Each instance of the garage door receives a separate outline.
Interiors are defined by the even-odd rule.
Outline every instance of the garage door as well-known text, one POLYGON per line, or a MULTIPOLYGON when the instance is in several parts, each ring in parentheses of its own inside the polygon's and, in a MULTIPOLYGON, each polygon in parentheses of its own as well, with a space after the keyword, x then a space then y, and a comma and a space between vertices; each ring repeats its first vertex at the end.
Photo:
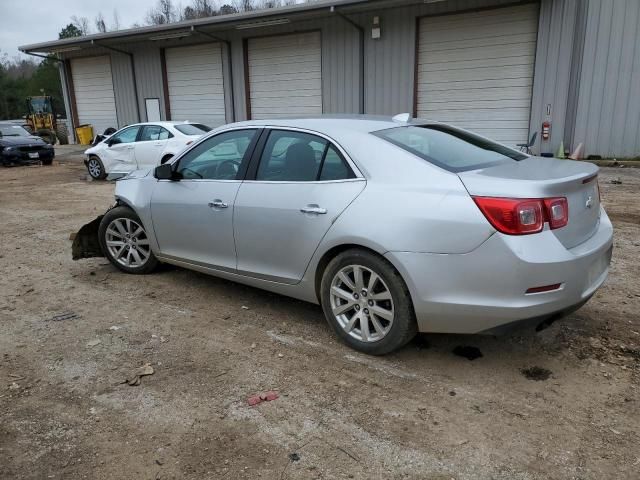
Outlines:
POLYGON ((258 119, 275 117, 317 115, 322 114, 321 71, 321 39, 319 31, 307 33, 257 38, 248 40, 248 59, 251 118, 258 119))
POLYGON ((214 43, 184 47, 170 48, 165 51, 166 68, 171 120, 186 120, 203 123, 213 127, 219 126, 225 123, 225 111, 222 57, 222 50, 220 44, 214 43))
POLYGON ((526 142, 528 136, 536 43, 539 5, 531 4, 474 13, 422 18, 420 22, 418 57, 417 113, 419 117, 451 123, 510 145, 526 142))
POLYGON ((72 78, 79 124, 93 124, 94 133, 102 133, 105 129, 110 127, 117 128, 118 126, 112 78, 110 58, 106 56, 73 59, 71 62, 72 78))

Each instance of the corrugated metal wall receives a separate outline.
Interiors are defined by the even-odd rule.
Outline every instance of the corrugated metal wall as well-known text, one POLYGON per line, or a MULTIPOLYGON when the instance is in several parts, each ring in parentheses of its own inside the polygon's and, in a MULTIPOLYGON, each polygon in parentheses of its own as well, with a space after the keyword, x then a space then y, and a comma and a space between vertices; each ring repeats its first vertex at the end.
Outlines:
MULTIPOLYGON (((562 140, 568 148, 585 141, 587 154, 631 156, 640 153, 640 69, 640 1, 634 0, 539 0, 540 14, 531 110, 530 133, 540 131, 543 120, 552 121, 552 137, 544 143, 538 138, 535 152, 554 152, 562 140)), ((447 0, 440 2, 382 8, 346 15, 348 19, 364 29, 363 54, 358 29, 339 15, 326 12, 324 17, 250 30, 232 29, 214 34, 231 43, 231 69, 225 49, 225 101, 228 121, 246 119, 246 100, 244 38, 316 30, 322 31, 322 88, 324 113, 348 113, 391 114, 414 111, 414 91, 416 24, 419 17, 503 6, 530 2, 509 0, 447 0), (374 15, 380 17, 381 35, 379 39, 370 38, 374 15), (233 76, 233 96, 227 87, 233 76)), ((164 119, 165 111, 160 48, 212 40, 195 32, 191 37, 179 40, 121 43, 118 48, 134 53, 141 122, 145 120, 144 98, 159 98, 164 119)), ((120 126, 137 120, 132 83, 133 76, 127 56, 111 52, 116 100, 120 126)), ((71 53, 65 57, 105 54, 104 49, 93 48, 71 53)))
POLYGON ((589 0, 582 64, 579 81, 579 94, 576 112, 575 130, 573 138, 574 143, 583 142, 585 146, 585 154, 592 155, 629 157, 640 155, 640 2, 636 0, 589 0))
POLYGON ((135 91, 133 87, 133 77, 131 65, 131 60, 129 56, 121 53, 111 53, 111 65, 118 122, 117 129, 130 124, 138 122, 138 111, 136 107, 135 91))
POLYGON ((561 1, 543 1, 541 5, 536 56, 534 87, 531 112, 530 133, 538 132, 536 143, 533 149, 536 153, 555 152, 563 140, 568 148, 565 136, 565 122, 569 121, 567 117, 567 107, 577 92, 570 90, 575 36, 580 19, 579 10, 585 6, 583 0, 565 0, 561 1), (541 129, 543 121, 551 121, 551 138, 546 141, 541 139, 541 129))
POLYGON ((124 49, 133 51, 139 100, 140 116, 140 121, 146 121, 145 98, 158 98, 160 102, 161 119, 165 120, 165 113, 166 111, 164 93, 162 65, 160 47, 155 45, 141 45, 124 49))

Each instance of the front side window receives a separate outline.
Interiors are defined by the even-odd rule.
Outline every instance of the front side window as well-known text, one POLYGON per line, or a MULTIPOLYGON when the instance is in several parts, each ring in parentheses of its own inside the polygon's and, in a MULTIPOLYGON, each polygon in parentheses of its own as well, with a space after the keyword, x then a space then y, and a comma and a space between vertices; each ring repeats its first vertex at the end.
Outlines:
POLYGON ((518 161, 527 158, 527 156, 505 146, 476 135, 445 125, 433 125, 398 127, 378 131, 373 134, 448 171, 457 172, 472 170, 489 166, 494 164, 518 161))
POLYGON ((299 132, 280 130, 274 130, 270 132, 262 153, 257 173, 256 180, 269 181, 303 182, 323 180, 337 180, 356 177, 335 147, 323 138, 315 135, 299 132))
POLYGON ((142 130, 139 141, 151 141, 166 140, 172 137, 169 131, 162 127, 157 125, 145 125, 142 130))
POLYGON ((235 130, 218 134, 202 142, 187 153, 180 159, 176 171, 181 178, 190 179, 231 180, 237 179, 241 164, 245 159, 248 148, 256 134, 257 130, 251 129, 247 130, 235 130))
POLYGON ((134 126, 126 128, 110 137, 109 142, 110 144, 131 143, 135 142, 140 126, 134 126))

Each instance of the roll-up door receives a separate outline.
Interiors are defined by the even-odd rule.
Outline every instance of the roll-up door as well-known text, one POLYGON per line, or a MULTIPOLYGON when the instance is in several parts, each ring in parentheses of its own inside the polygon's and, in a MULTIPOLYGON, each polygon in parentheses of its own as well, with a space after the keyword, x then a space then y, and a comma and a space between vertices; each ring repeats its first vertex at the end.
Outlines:
POLYGON ((109 127, 118 128, 117 116, 113 86, 110 58, 106 55, 97 57, 77 58, 71 60, 71 66, 74 94, 79 124, 92 124, 95 134, 102 133, 109 127))
POLYGON ((528 137, 538 21, 539 5, 533 4, 495 9, 471 13, 421 18, 419 30, 417 90, 417 113, 419 117, 450 123, 510 145, 526 142, 528 137))
POLYGON ((170 48, 165 50, 165 57, 171 120, 186 120, 203 123, 213 127, 219 126, 225 123, 225 112, 224 89, 221 46, 217 43, 170 48))
POLYGON ((309 33, 292 34, 248 39, 248 65, 251 118, 256 119, 282 117, 318 115, 322 113, 321 58, 321 36, 319 32, 307 32, 309 33))

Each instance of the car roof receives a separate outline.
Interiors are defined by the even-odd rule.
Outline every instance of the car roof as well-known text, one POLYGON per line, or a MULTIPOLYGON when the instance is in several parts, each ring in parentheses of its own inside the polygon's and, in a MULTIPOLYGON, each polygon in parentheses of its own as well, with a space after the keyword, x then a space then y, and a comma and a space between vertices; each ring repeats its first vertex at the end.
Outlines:
POLYGON ((143 122, 127 125, 127 127, 135 126, 154 125, 166 127, 172 127, 176 125, 189 124, 201 124, 197 122, 183 121, 153 121, 151 122, 143 122))
POLYGON ((317 117, 281 118, 258 120, 251 120, 232 124, 235 126, 261 126, 290 127, 303 128, 323 132, 348 130, 353 132, 368 133, 380 130, 397 127, 406 126, 410 124, 418 124, 422 125, 429 122, 423 122, 411 121, 410 123, 393 120, 393 117, 387 116, 363 115, 324 115, 317 117))

